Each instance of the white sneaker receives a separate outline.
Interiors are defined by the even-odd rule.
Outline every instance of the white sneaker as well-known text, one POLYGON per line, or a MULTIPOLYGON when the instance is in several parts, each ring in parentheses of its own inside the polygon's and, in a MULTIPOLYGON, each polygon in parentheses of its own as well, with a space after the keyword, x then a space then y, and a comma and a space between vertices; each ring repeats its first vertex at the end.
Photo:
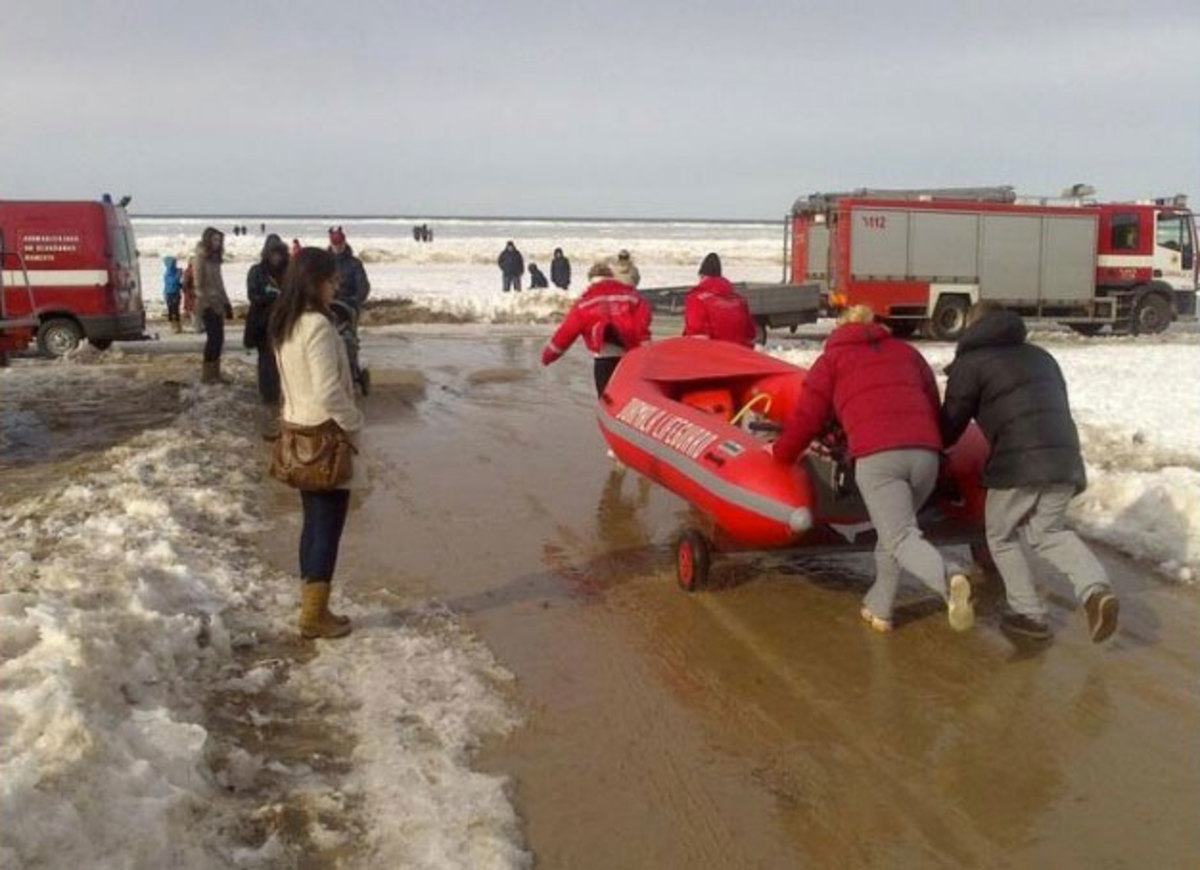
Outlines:
POLYGON ((970 630, 974 626, 975 617, 973 605, 971 601, 971 587, 968 578, 960 573, 952 576, 949 581, 948 610, 948 620, 952 629, 959 632, 970 630))

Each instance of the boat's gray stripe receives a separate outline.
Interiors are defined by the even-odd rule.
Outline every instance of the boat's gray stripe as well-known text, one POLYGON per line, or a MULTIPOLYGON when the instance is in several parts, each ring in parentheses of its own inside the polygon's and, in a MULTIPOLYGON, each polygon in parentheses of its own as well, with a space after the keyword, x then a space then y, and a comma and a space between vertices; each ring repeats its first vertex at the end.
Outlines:
POLYGON ((798 532, 806 530, 811 525, 811 510, 807 507, 790 505, 752 492, 724 480, 676 451, 634 428, 601 411, 598 415, 600 424, 614 434, 627 440, 666 463, 701 486, 713 492, 725 500, 745 509, 786 525, 798 532), (805 511, 808 515, 808 521, 800 528, 795 527, 796 511, 805 511))

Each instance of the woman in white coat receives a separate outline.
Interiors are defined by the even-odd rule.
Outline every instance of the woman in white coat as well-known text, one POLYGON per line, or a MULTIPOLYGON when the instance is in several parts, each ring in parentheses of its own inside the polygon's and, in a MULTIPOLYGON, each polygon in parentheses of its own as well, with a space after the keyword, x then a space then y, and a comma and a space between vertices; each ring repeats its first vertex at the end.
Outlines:
MULTIPOLYGON (((291 260, 269 322, 271 344, 275 349, 282 389, 282 420, 300 426, 316 426, 333 419, 354 441, 365 420, 355 402, 347 351, 333 324, 328 306, 336 292, 336 266, 332 253, 316 248, 304 248, 291 260)), ((350 489, 362 482, 361 458, 353 459, 354 475, 346 489, 323 491, 302 491, 303 523, 299 550, 300 572, 303 583, 299 629, 304 638, 340 637, 350 633, 349 619, 329 612, 328 605, 339 545, 349 507, 350 489)))

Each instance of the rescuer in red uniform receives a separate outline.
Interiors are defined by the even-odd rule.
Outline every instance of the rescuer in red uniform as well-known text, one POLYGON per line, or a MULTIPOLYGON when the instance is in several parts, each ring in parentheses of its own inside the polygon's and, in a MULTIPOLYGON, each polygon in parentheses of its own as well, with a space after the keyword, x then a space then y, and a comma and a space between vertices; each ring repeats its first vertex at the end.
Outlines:
POLYGON ((920 353, 873 321, 873 311, 865 306, 852 306, 844 312, 823 351, 806 376, 800 400, 772 452, 777 462, 794 463, 832 419, 841 423, 855 467, 855 480, 878 539, 875 552, 876 576, 860 614, 876 631, 890 631, 893 606, 903 568, 947 601, 951 628, 965 631, 975 622, 969 583, 963 574, 949 569, 938 550, 925 539, 917 524, 917 511, 933 492, 938 477, 942 440, 939 422, 940 401, 934 374, 920 353))
POLYGON ((685 306, 684 336, 704 336, 717 340, 727 341, 753 348, 756 335, 756 329, 746 301, 722 275, 721 261, 716 253, 708 253, 698 269, 702 280, 687 294, 685 306))
POLYGON ((580 335, 595 358, 594 373, 597 394, 601 395, 623 354, 650 339, 651 309, 645 299, 631 286, 614 279, 611 266, 597 262, 589 271, 590 286, 571 308, 564 321, 543 349, 542 365, 550 365, 564 354, 580 335))

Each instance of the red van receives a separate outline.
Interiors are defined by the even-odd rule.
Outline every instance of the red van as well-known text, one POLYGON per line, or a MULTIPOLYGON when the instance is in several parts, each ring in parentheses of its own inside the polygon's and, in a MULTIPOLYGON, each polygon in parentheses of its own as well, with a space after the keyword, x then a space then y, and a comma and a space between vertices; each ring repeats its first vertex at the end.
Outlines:
POLYGON ((138 340, 144 338, 145 320, 134 232, 125 209, 128 199, 115 204, 107 194, 99 201, 24 201, 0 200, 0 319, 29 323, 36 329, 37 348, 45 354, 59 356, 76 347, 84 339, 103 350, 115 340, 138 340))

